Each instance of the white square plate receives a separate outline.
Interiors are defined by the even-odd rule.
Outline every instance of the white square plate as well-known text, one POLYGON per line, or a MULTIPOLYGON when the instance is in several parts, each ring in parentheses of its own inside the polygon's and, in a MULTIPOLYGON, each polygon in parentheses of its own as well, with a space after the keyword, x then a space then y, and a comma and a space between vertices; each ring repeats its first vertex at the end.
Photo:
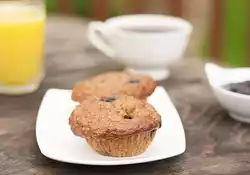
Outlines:
POLYGON ((79 164, 94 165, 120 165, 141 163, 154 161, 169 158, 180 154, 184 152, 186 148, 186 144, 184 130, 179 116, 167 93, 163 87, 157 87, 154 93, 148 98, 148 102, 152 104, 162 117, 162 127, 157 132, 153 142, 146 152, 138 156, 125 158, 120 158, 108 157, 100 155, 91 149, 85 141, 84 139, 77 137, 72 133, 68 124, 68 119, 72 111, 77 103, 73 102, 71 99, 71 91, 67 90, 51 89, 47 91, 41 104, 38 114, 36 126, 36 136, 39 148, 42 154, 49 158, 64 162, 79 164))

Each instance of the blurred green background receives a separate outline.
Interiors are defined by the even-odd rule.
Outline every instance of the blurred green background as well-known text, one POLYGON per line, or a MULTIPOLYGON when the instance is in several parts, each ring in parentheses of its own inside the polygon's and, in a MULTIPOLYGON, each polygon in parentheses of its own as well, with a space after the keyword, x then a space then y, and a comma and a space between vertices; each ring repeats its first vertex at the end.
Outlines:
POLYGON ((168 14, 184 18, 190 21, 194 26, 194 32, 187 52, 187 56, 197 57, 201 57, 205 59, 211 59, 216 62, 220 62, 232 66, 250 66, 250 0, 169 0, 46 0, 48 13, 63 13, 67 15, 74 15, 92 18, 98 20, 103 20, 109 17, 125 14, 146 13, 153 13, 168 14))

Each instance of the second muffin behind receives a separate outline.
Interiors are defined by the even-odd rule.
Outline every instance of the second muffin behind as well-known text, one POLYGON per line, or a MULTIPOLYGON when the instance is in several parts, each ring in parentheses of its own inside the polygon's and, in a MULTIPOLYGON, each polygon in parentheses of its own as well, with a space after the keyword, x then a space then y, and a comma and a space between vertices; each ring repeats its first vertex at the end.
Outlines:
POLYGON ((87 96, 108 97, 122 94, 132 96, 138 99, 145 99, 153 93, 157 85, 157 83, 150 77, 144 75, 134 74, 129 73, 120 71, 116 71, 114 72, 110 72, 101 74, 82 82, 78 82, 74 87, 72 93, 72 99, 75 101, 79 101, 84 100, 87 96))

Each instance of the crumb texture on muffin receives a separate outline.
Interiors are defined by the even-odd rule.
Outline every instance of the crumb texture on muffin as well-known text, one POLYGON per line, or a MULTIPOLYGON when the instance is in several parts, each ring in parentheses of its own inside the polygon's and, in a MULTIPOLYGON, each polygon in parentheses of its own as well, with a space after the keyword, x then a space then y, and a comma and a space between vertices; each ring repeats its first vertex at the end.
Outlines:
POLYGON ((156 132, 161 126, 161 118, 154 108, 144 100, 140 100, 130 96, 123 96, 101 97, 95 97, 91 96, 81 102, 72 113, 69 119, 69 123, 74 134, 85 139, 90 146, 98 153, 106 156, 121 157, 125 157, 138 155, 144 152, 148 147, 154 138, 156 132))
POLYGON ((118 136, 129 135, 134 133, 146 131, 149 131, 160 128, 160 116, 151 105, 144 101, 136 99, 130 96, 121 96, 115 98, 115 101, 113 96, 111 101, 107 98, 105 102, 103 99, 104 98, 90 97, 86 100, 82 101, 82 103, 76 107, 77 108, 73 111, 69 120, 73 131, 76 135, 84 137, 91 136, 118 136))
POLYGON ((142 154, 149 147, 153 140, 156 132, 156 130, 152 130, 154 131, 149 131, 135 134, 127 136, 123 136, 115 138, 106 139, 92 138, 87 138, 87 141, 90 146, 97 152, 102 155, 106 156, 121 157, 130 157, 142 154))
POLYGON ((157 83, 151 78, 145 75, 133 74, 125 72, 117 71, 113 71, 115 72, 110 72, 101 74, 82 82, 77 82, 74 87, 72 93, 72 99, 75 101, 80 101, 86 98, 86 96, 97 96, 99 97, 108 96, 121 95, 119 94, 129 95, 139 99, 143 99, 152 94, 155 89, 157 85, 157 83))

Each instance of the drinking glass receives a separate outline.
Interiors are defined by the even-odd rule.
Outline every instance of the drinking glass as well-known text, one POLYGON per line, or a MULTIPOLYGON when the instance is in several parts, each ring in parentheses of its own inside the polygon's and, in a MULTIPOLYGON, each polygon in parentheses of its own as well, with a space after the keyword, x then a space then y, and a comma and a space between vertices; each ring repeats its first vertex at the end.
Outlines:
POLYGON ((34 92, 39 86, 44 77, 44 46, 45 26, 46 14, 43 0, 1 0, 0 3, 0 93, 5 94, 22 94, 34 92))

